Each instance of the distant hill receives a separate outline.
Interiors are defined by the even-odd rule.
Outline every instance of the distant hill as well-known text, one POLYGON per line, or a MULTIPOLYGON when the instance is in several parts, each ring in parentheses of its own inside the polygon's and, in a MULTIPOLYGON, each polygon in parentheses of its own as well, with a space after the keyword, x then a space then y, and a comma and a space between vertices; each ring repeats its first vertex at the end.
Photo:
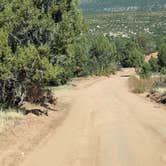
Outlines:
POLYGON ((80 8, 85 12, 99 12, 108 11, 106 12, 114 11, 118 11, 143 10, 166 10, 166 0, 80 0, 80 8))

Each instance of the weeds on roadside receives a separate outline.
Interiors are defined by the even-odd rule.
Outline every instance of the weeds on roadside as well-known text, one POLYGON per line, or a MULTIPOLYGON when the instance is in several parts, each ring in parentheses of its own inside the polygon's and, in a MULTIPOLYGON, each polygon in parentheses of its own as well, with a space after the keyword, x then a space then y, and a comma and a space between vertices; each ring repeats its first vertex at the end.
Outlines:
POLYGON ((163 76, 159 77, 159 78, 156 82, 155 80, 154 87, 157 88, 159 87, 166 88, 166 76, 163 76))
POLYGON ((140 93, 138 94, 142 93, 147 92, 151 90, 153 86, 154 80, 150 78, 141 78, 134 76, 133 76, 129 78, 129 86, 132 92, 135 93, 140 93))
POLYGON ((112 65, 106 67, 105 69, 96 71, 96 75, 99 76, 105 76, 109 77, 111 74, 115 74, 115 73, 118 69, 117 65, 112 64, 112 65))
POLYGON ((0 133, 1 133, 5 130, 10 126, 15 124, 16 121, 23 118, 23 113, 20 111, 14 109, 10 109, 10 108, 6 110, 3 110, 5 109, 1 107, 0 110, 0 133))

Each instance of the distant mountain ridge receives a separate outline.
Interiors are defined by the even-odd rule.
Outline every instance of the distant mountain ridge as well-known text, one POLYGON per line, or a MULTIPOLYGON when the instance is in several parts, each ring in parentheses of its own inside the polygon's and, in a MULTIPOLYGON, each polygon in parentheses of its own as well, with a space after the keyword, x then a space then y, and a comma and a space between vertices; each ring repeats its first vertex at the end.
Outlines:
POLYGON ((139 10, 166 10, 166 0, 80 0, 80 8, 85 12, 97 12, 108 11, 106 12, 115 11, 122 11, 139 10))

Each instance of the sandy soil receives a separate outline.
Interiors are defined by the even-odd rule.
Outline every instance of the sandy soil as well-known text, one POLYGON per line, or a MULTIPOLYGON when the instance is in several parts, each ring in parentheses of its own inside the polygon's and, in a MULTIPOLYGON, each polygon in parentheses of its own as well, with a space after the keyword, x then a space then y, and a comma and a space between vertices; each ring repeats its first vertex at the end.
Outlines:
MULTIPOLYGON (((64 108, 69 110, 58 118, 60 112, 53 116, 47 117, 51 119, 39 120, 42 121, 38 126, 35 126, 31 133, 40 126, 43 125, 43 130, 41 128, 36 138, 39 143, 32 144, 35 137, 29 138, 29 145, 23 144, 28 142, 22 140, 22 144, 18 143, 16 139, 12 142, 20 145, 20 152, 19 157, 8 155, 7 159, 5 150, 0 152, 3 163, 0 165, 5 166, 11 165, 30 166, 166 166, 166 111, 158 105, 147 100, 141 96, 131 93, 128 88, 128 79, 127 75, 134 74, 129 70, 123 70, 116 75, 109 78, 92 79, 80 82, 78 87, 71 90, 61 90, 55 93, 58 98, 59 96, 59 101, 63 101, 64 108), (24 148, 31 145, 33 151, 24 148), (46 137, 42 136, 44 130, 46 137), (40 142, 38 138, 43 138, 40 142)), ((10 150, 14 148, 9 148, 10 150)))

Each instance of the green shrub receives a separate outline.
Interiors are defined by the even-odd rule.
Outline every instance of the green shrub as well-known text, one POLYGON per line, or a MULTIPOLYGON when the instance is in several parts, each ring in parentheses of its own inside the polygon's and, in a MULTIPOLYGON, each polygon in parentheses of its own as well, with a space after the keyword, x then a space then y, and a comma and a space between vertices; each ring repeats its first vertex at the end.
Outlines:
POLYGON ((149 77, 151 74, 151 66, 148 62, 144 62, 141 67, 140 72, 139 70, 139 75, 144 78, 149 77))
POLYGON ((115 73, 118 69, 116 65, 112 64, 111 65, 102 70, 96 71, 96 75, 101 76, 110 76, 111 74, 115 74, 115 73))
POLYGON ((166 73, 166 67, 162 67, 161 69, 160 67, 160 73, 165 75, 166 73))
POLYGON ((109 40, 109 39, 104 36, 105 35, 100 34, 92 38, 91 43, 91 45, 89 55, 89 62, 88 64, 90 68, 91 73, 94 73, 99 72, 105 70, 105 68, 109 67, 111 63, 113 63, 115 60, 115 49, 113 45, 109 40))
POLYGON ((151 69, 152 72, 158 72, 159 70, 158 60, 159 59, 155 58, 152 57, 149 61, 149 62, 151 69))
POLYGON ((156 46, 157 48, 156 43, 156 41, 154 40, 152 36, 146 34, 143 34, 139 35, 137 38, 136 36, 136 40, 139 46, 143 51, 145 54, 148 54, 156 51, 156 46))
POLYGON ((119 57, 120 63, 121 63, 123 67, 140 67, 142 64, 144 60, 144 57, 142 53, 137 46, 136 43, 131 40, 132 41, 127 41, 124 45, 123 47, 125 47, 121 50, 120 51, 119 57))

